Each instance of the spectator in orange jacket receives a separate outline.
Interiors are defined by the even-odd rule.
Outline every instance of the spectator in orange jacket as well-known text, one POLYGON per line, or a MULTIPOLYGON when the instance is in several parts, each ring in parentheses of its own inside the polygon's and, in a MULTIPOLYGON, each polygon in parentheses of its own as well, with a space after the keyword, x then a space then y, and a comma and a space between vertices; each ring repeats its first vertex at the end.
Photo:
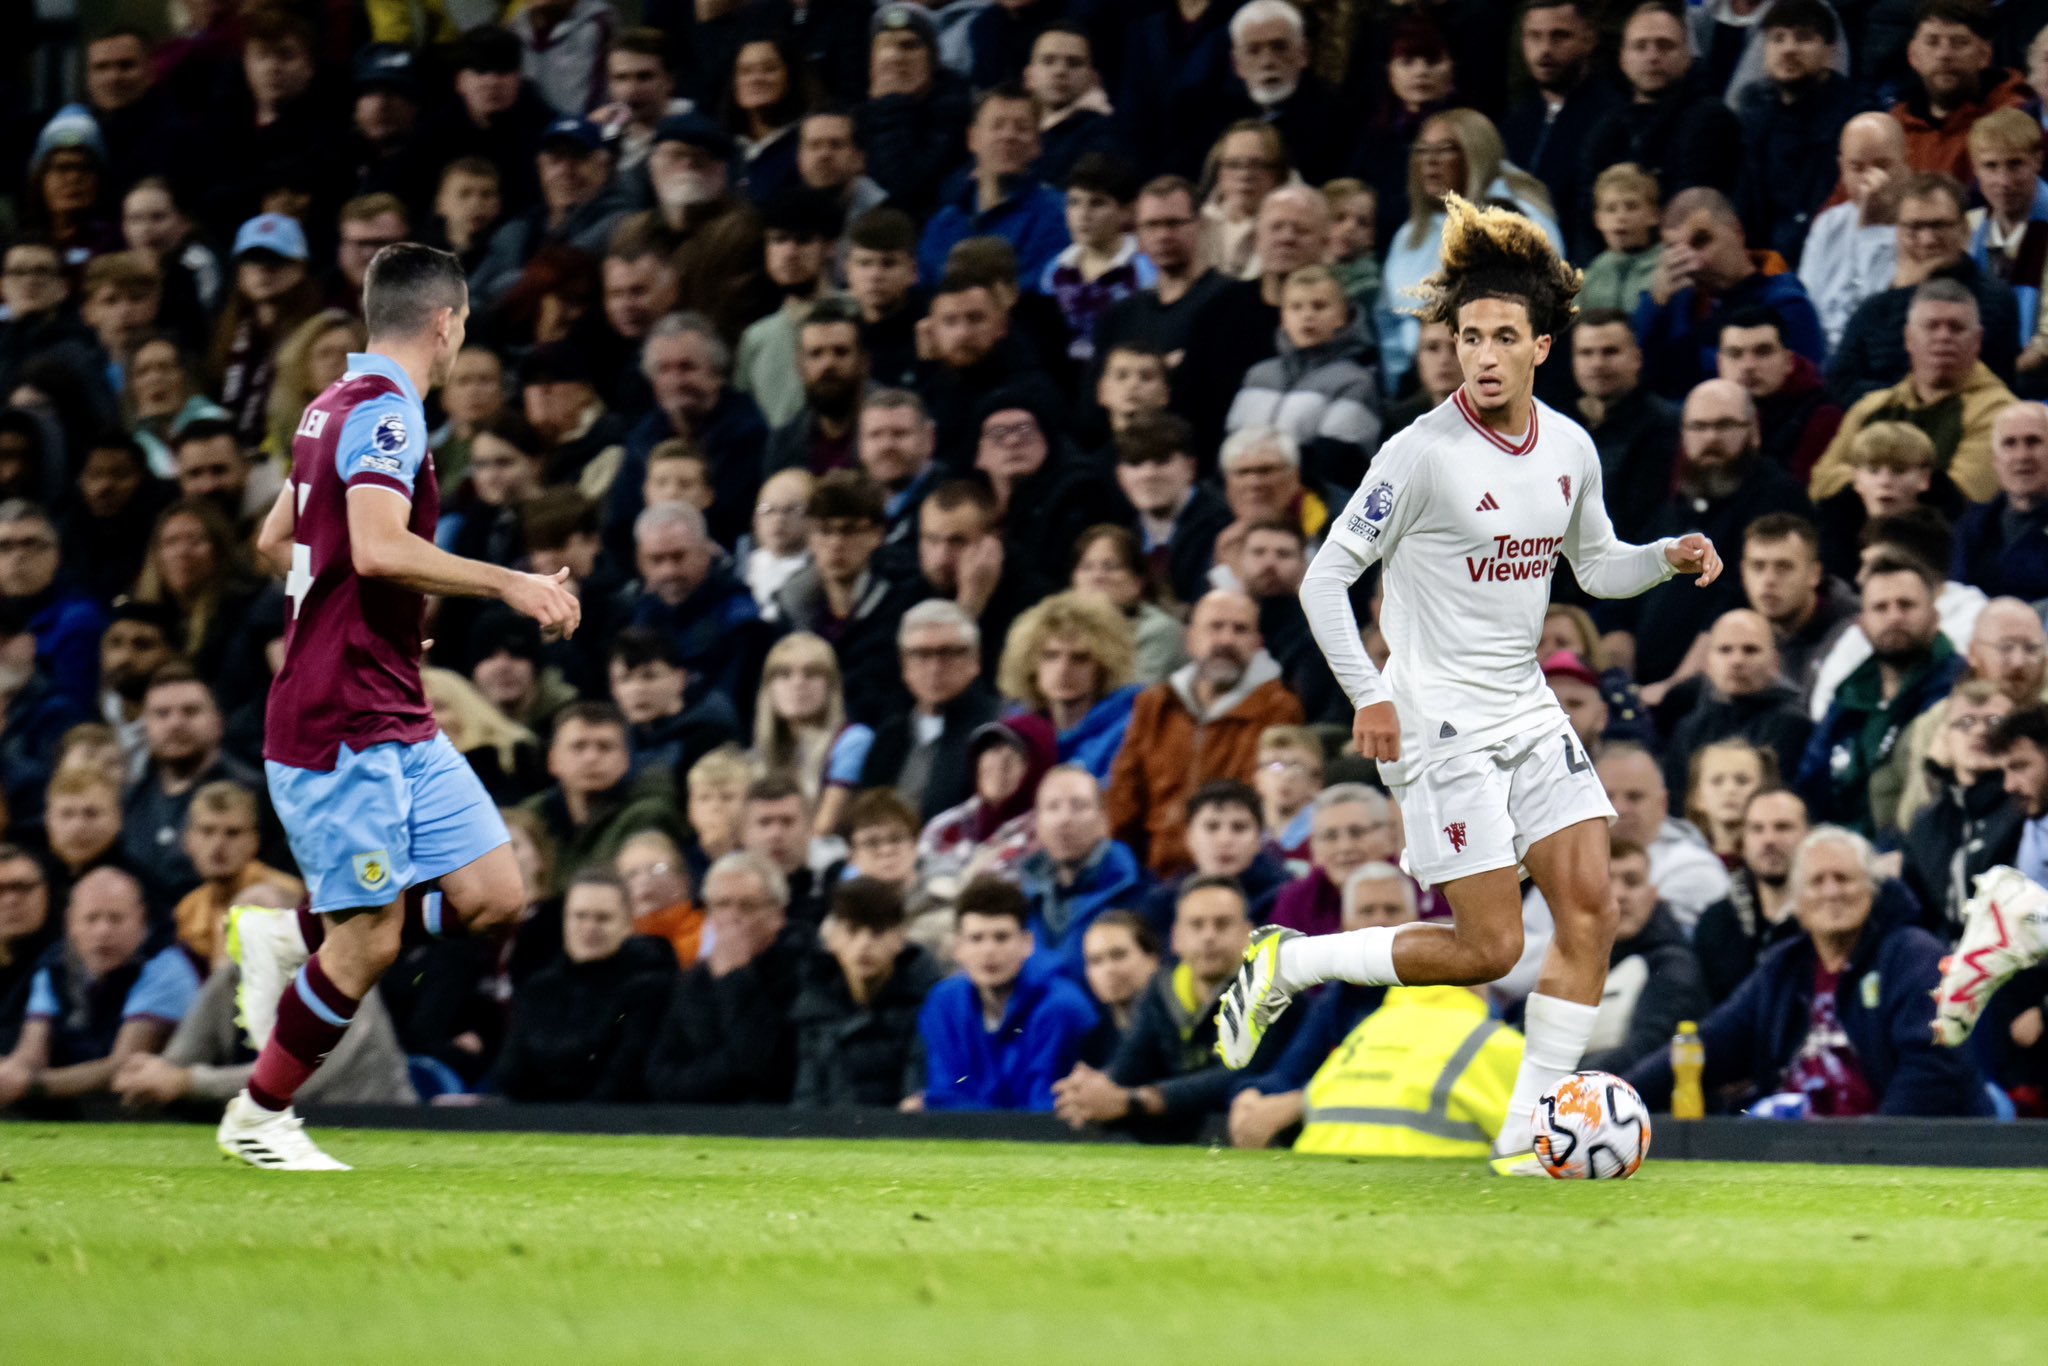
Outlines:
POLYGON ((1924 0, 1918 9, 1906 57, 1916 79, 1907 88, 1907 96, 1891 110, 1905 131, 1907 164, 1916 171, 1945 173, 1968 185, 1974 174, 1968 146, 1969 127, 1988 112, 2026 104, 2032 95, 2020 73, 1993 66, 1993 43, 1996 21, 1991 7, 1976 0, 1924 0))
POLYGON ((1138 851, 1151 871, 1164 877, 1181 873, 1191 865, 1184 837, 1186 798, 1202 784, 1227 778, 1249 783, 1256 769, 1259 737, 1267 726, 1301 724, 1301 706, 1281 680, 1279 666, 1264 649, 1255 604, 1241 592, 1218 590, 1205 595, 1194 608, 1186 642, 1193 661, 1138 696, 1123 745, 1112 770, 1107 805, 1113 837, 1138 851))

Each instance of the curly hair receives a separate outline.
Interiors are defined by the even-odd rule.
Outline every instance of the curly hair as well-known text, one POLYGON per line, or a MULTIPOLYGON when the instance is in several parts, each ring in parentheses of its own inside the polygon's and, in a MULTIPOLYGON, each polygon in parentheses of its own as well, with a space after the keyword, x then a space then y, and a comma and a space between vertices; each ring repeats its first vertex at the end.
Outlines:
POLYGON ((1076 639, 1094 659, 1100 674, 1098 696, 1106 696, 1135 678, 1135 648, 1131 625, 1112 604, 1094 595, 1069 591, 1050 596, 1020 615, 1007 635, 998 671, 998 688, 1004 696, 1035 710, 1044 710, 1048 704, 1037 688, 1037 661, 1045 642, 1057 636, 1076 639))
POLYGON ((1561 336, 1577 312, 1573 301, 1583 280, 1581 272, 1560 257, 1543 232, 1532 220, 1509 209, 1477 206, 1456 194, 1447 194, 1444 201, 1446 217, 1441 248, 1442 268, 1413 291, 1420 304, 1410 312, 1425 323, 1439 322, 1456 329, 1459 312, 1466 303, 1481 299, 1503 299, 1524 303, 1536 335, 1561 336))

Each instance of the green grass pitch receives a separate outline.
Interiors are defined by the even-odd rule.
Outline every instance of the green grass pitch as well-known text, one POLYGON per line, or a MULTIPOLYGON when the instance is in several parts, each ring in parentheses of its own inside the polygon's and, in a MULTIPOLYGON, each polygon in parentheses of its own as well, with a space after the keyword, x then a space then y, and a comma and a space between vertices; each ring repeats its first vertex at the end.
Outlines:
POLYGON ((168 1363, 852 1363, 1578 1362, 2038 1362, 2048 1358, 2048 1173, 1651 1163, 1631 1182, 1578 1184, 1501 1180, 1468 1163, 1363 1162, 1189 1149, 326 1132, 320 1137, 357 1172, 328 1178, 259 1173, 226 1163, 199 1128, 0 1125, 0 1362, 12 1366, 168 1363))

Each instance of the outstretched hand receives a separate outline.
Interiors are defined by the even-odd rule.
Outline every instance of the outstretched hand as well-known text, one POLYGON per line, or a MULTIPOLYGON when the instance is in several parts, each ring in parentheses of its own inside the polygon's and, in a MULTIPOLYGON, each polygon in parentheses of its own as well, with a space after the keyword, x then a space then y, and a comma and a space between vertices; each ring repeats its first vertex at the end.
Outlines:
POLYGON ((1668 562, 1681 574, 1695 574, 1699 576, 1698 587, 1707 587, 1717 580, 1723 568, 1723 561, 1709 538, 1699 533, 1688 533, 1667 546, 1665 553, 1668 562))

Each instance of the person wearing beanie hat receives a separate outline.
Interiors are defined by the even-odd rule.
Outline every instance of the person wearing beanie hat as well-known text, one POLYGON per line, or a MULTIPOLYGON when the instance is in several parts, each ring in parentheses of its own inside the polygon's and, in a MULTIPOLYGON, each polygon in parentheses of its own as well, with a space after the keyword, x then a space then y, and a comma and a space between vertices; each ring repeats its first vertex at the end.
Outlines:
POLYGON ((438 167, 428 165, 420 158, 418 132, 421 98, 415 53, 393 43, 373 43, 363 48, 354 58, 352 118, 349 151, 355 197, 379 192, 394 194, 408 206, 424 204, 432 197, 438 167))
POLYGON ((645 167, 645 197, 653 201, 653 211, 636 217, 634 225, 673 256, 678 279, 678 309, 711 317, 727 344, 733 344, 749 323, 774 309, 780 299, 764 279, 762 225, 757 206, 733 189, 731 162, 737 146, 729 132, 699 110, 668 116, 657 125, 645 167))
POLYGON ((768 281, 782 296, 781 308, 747 326, 737 347, 733 383, 754 398, 770 428, 779 428, 793 419, 805 406, 797 344, 800 323, 828 288, 827 268, 841 225, 838 208, 825 193, 797 186, 776 192, 763 206, 764 266, 768 281))
POLYGON ((1081 459, 1057 424, 1055 410, 1044 395, 1031 385, 996 390, 985 398, 979 408, 975 468, 994 491, 1003 521, 1006 553, 1028 562, 1043 562, 1050 548, 1059 547, 1064 554, 1087 527, 1102 520, 1102 509, 1117 505, 1118 495, 1107 474, 1096 464, 1081 459))
POLYGON ((972 113, 972 98, 965 81, 939 64, 937 27, 931 13, 921 5, 897 2, 879 6, 870 25, 868 98, 857 113, 858 143, 865 149, 871 173, 897 206, 918 217, 928 212, 939 196, 943 181, 963 159, 966 128, 972 113))
POLYGON ((91 256, 120 249, 122 245, 110 206, 106 172, 107 152, 99 126, 86 106, 72 103, 59 109, 40 131, 30 163, 23 212, 24 220, 63 248, 70 263, 80 263, 91 256))

